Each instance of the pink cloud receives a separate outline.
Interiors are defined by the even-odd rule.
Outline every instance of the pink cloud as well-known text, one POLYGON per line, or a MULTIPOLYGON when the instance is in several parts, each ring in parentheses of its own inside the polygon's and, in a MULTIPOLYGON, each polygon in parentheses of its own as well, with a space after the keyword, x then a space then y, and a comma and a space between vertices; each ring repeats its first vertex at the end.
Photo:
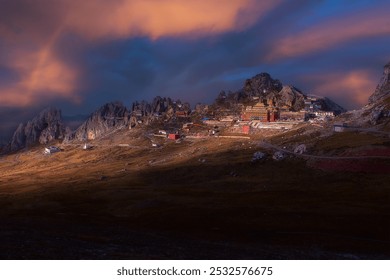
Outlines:
POLYGON ((259 18, 280 3, 282 0, 274 1, 269 0, 260 2, 253 0, 208 1, 190 0, 185 1, 179 0, 159 1, 153 0, 127 0, 123 1, 100 1, 91 3, 87 1, 71 2, 70 11, 65 24, 90 38, 102 38, 106 37, 123 38, 140 35, 145 35, 153 39, 165 36, 180 36, 187 35, 200 36, 220 33, 235 30, 241 30, 252 24, 259 18))
POLYGON ((58 98, 58 97, 70 100, 77 103, 81 100, 76 94, 77 74, 77 70, 72 68, 58 58, 52 47, 61 31, 55 33, 44 45, 36 45, 30 48, 16 45, 8 54, 8 58, 5 62, 6 66, 15 71, 18 75, 18 80, 13 84, 2 87, 0 85, 0 103, 4 106, 23 107, 40 102, 44 99, 58 98))
POLYGON ((312 92, 317 95, 332 97, 342 100, 350 100, 357 105, 362 106, 368 103, 368 98, 374 91, 377 84, 377 77, 369 71, 365 70, 356 70, 345 73, 329 73, 305 76, 303 80, 314 85, 312 92))
POLYGON ((356 39, 390 35, 390 18, 387 11, 390 9, 390 5, 379 10, 367 11, 363 13, 351 15, 344 18, 328 21, 311 27, 296 34, 287 36, 275 41, 270 52, 266 57, 270 61, 279 60, 288 57, 294 57, 328 49, 352 40, 356 39))
POLYGON ((14 13, 1 13, 0 34, 7 54, 0 58, 0 62, 7 68, 17 73, 19 78, 14 84, 0 87, 0 101, 1 105, 24 107, 35 103, 39 103, 42 98, 64 98, 78 103, 81 99, 76 92, 80 83, 78 79, 80 70, 60 58, 56 52, 56 45, 65 33, 74 32, 89 40, 109 40, 125 38, 136 36, 147 36, 154 40, 166 36, 185 36, 189 38, 212 35, 246 28, 281 2, 269 0, 260 2, 253 0, 208 1, 190 0, 112 0, 78 1, 62 0, 56 1, 38 0, 33 2, 25 1, 16 4, 8 3, 9 9, 14 9, 14 13), (24 5, 23 10, 17 5, 24 5))

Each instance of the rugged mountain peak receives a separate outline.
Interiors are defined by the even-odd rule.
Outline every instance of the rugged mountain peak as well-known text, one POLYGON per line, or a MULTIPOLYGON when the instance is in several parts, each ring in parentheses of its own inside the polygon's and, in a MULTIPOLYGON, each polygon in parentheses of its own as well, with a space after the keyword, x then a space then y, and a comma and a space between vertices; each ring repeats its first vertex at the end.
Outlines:
POLYGON ((120 102, 112 102, 104 105, 94 112, 90 116, 73 134, 68 134, 66 138, 67 141, 75 139, 80 141, 91 140, 98 138, 102 136, 110 131, 124 127, 129 124, 130 114, 126 107, 120 102))
POLYGON ((151 117, 152 120, 154 116, 158 116, 163 115, 168 118, 172 117, 175 112, 182 111, 189 113, 191 110, 190 104, 186 102, 182 103, 180 99, 175 101, 170 98, 157 96, 153 100, 151 103, 144 101, 138 102, 134 102, 132 106, 132 115, 136 117, 151 117))
POLYGON ((42 144, 46 144, 53 140, 59 139, 63 139, 65 132, 65 128, 62 122, 62 116, 61 111, 53 107, 42 110, 36 117, 26 123, 21 123, 18 127, 14 133, 12 138, 9 144, 8 150, 12 152, 38 143, 42 144))
POLYGON ((283 87, 282 83, 278 80, 273 79, 268 73, 261 73, 251 78, 246 80, 243 89, 244 93, 250 97, 255 96, 262 96, 266 93, 271 92, 278 92, 283 89, 281 88, 283 87))
POLYGON ((272 93, 268 95, 267 99, 271 99, 274 104, 279 107, 282 107, 286 106, 290 108, 295 111, 298 111, 304 108, 305 104, 304 103, 306 98, 305 94, 298 89, 294 87, 289 85, 286 85, 282 87, 282 89, 277 93, 272 93))
MULTIPOLYGON (((226 94, 223 90, 218 96, 215 101, 215 105, 231 109, 237 108, 237 104, 241 103, 245 105, 253 105, 253 102, 257 102, 259 101, 274 106, 294 111, 298 111, 305 108, 305 102, 308 98, 302 91, 291 85, 284 85, 278 80, 273 78, 267 73, 261 73, 251 78, 246 80, 244 86, 241 90, 226 94)), ((346 111, 346 110, 329 99, 327 98, 319 98, 315 98, 317 103, 321 105, 321 110, 328 111, 333 111, 336 115, 346 111)))
POLYGON ((369 104, 373 104, 384 98, 388 96, 390 96, 390 62, 384 66, 384 71, 381 79, 374 93, 370 96, 369 100, 369 104))

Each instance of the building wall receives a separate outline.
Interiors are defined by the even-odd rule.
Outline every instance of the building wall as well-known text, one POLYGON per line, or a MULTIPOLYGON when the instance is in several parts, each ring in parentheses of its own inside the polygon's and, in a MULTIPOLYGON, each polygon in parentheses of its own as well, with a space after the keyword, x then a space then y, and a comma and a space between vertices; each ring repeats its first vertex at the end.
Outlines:
POLYGON ((281 111, 280 114, 280 120, 290 120, 288 119, 297 120, 301 120, 305 119, 305 112, 297 112, 285 111, 281 111))
POLYGON ((248 125, 244 125, 242 128, 242 133, 246 134, 250 134, 250 126, 248 125))
POLYGON ((181 137, 177 134, 170 134, 169 133, 168 138, 172 140, 176 140, 180 138, 181 137))
POLYGON ((279 115, 275 108, 266 106, 262 103, 260 102, 258 103, 252 107, 248 107, 243 111, 241 119, 244 121, 259 120, 263 122, 275 122, 279 117, 279 115))

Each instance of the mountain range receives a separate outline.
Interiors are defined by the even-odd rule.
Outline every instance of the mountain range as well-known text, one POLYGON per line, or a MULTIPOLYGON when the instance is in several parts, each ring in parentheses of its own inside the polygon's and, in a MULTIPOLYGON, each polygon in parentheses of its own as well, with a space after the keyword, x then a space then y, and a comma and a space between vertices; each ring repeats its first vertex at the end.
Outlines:
MULTIPOLYGON (((32 119, 18 126, 8 144, 3 150, 7 152, 14 152, 38 144, 47 144, 53 140, 66 141, 64 142, 93 140, 113 130, 125 127, 132 128, 142 123, 147 125, 162 120, 168 123, 175 119, 175 113, 180 112, 189 117, 191 113, 191 104, 170 98, 157 96, 150 103, 146 101, 134 102, 129 109, 120 102, 107 103, 93 113, 79 126, 71 128, 65 125, 61 110, 51 107, 44 110, 32 119)), ((207 114, 211 108, 218 113, 228 108, 238 113, 242 105, 252 105, 260 100, 278 107, 283 107, 293 111, 298 111, 303 109, 308 96, 294 86, 284 85, 278 80, 273 78, 267 73, 260 73, 244 82, 242 89, 234 92, 221 91, 212 105, 196 104, 194 112, 207 114)), ((369 99, 369 104, 360 110, 360 115, 354 118, 369 124, 376 125, 382 123, 390 117, 390 63, 385 65, 383 75, 375 91, 369 99)), ((321 105, 323 111, 332 111, 335 115, 344 114, 346 110, 326 97, 315 97, 321 105)))

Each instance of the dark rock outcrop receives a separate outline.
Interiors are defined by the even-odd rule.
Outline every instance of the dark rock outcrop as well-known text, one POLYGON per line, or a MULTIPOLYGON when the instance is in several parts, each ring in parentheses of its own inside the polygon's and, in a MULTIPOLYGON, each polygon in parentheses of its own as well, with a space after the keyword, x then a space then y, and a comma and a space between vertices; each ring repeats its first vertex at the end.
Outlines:
POLYGON ((374 93, 370 96, 369 100, 369 104, 373 104, 387 97, 390 97, 390 61, 388 64, 384 66, 384 70, 383 75, 374 93))
POLYGON ((372 109, 369 116, 370 116, 370 123, 374 125, 380 124, 383 120, 388 119, 390 118, 390 106, 387 106, 383 104, 382 105, 376 106, 372 109))
POLYGON ((55 108, 47 108, 41 112, 35 117, 31 120, 26 123, 21 123, 18 127, 14 133, 10 142, 6 150, 12 152, 40 143, 41 144, 46 144, 54 140, 59 140, 64 138, 65 134, 65 128, 62 122, 62 118, 61 111, 55 108))
POLYGON ((66 141, 76 140, 81 141, 91 140, 96 139, 116 129, 124 128, 129 125, 130 119, 130 114, 126 107, 122 103, 118 102, 114 102, 112 103, 107 103, 92 114, 74 133, 68 133, 66 137, 66 141))
POLYGON ((169 119, 173 117, 176 112, 185 112, 185 114, 189 114, 191 112, 191 108, 189 103, 184 103, 179 100, 174 101, 170 98, 156 96, 151 103, 145 101, 137 102, 139 101, 133 103, 132 108, 131 116, 141 118, 146 117, 145 121, 148 123, 152 122, 157 117, 162 117, 165 119, 169 119))
POLYGON ((152 112, 152 107, 147 101, 143 101, 139 102, 137 101, 133 103, 132 108, 132 113, 137 116, 143 117, 145 116, 149 116, 152 112))
POLYGON ((369 99, 369 103, 365 111, 369 116, 369 122, 374 125, 380 124, 385 121, 390 119, 390 62, 384 68, 384 72, 376 89, 369 99))
POLYGON ((282 83, 278 80, 274 79, 267 73, 261 73, 251 78, 246 80, 243 89, 243 91, 247 96, 252 97, 254 96, 259 97, 264 97, 268 94, 273 92, 277 92, 281 91, 283 87, 282 83))
POLYGON ((264 94, 264 98, 266 99, 268 104, 272 104, 278 107, 283 107, 287 106, 288 107, 292 110, 294 111, 298 111, 304 108, 305 104, 305 100, 306 96, 298 89, 294 87, 290 86, 283 86, 283 87, 279 92, 275 93, 276 92, 271 92, 268 94, 264 94))
POLYGON ((326 97, 322 97, 317 99, 317 104, 319 104, 321 108, 321 110, 325 111, 334 112, 336 116, 342 113, 345 113, 347 110, 342 107, 326 97))
POLYGON ((26 145, 25 123, 20 123, 13 135, 9 145, 8 150, 12 152, 24 148, 26 145))

